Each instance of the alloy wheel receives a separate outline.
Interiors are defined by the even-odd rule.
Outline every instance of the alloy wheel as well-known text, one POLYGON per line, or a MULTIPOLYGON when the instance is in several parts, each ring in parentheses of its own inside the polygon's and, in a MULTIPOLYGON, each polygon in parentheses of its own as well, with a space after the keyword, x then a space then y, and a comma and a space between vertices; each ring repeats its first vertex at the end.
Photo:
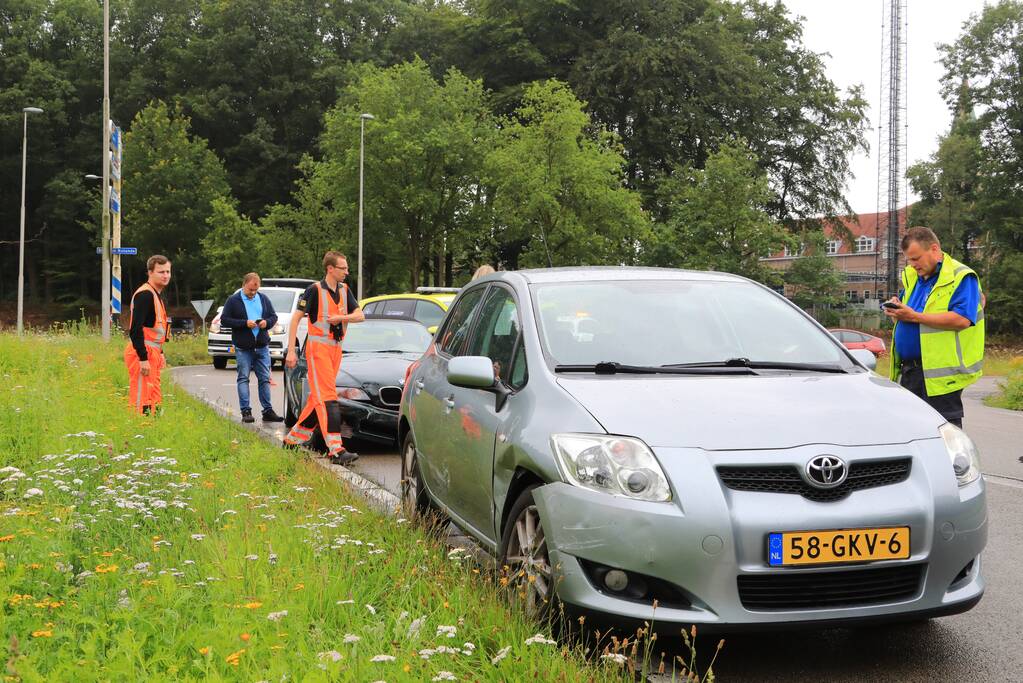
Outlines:
POLYGON ((529 505, 522 510, 516 519, 509 539, 504 563, 507 567, 508 586, 513 600, 521 603, 527 614, 533 617, 542 617, 549 609, 552 590, 552 571, 549 560, 545 535, 536 505, 529 505))

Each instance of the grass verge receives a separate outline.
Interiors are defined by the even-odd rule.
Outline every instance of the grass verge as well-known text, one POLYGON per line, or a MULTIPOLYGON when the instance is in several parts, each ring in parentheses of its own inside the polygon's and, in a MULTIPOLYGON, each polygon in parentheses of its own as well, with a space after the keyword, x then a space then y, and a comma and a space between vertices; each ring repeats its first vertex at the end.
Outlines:
POLYGON ((1023 410, 1023 369, 1012 372, 1004 380, 999 382, 1000 391, 985 398, 984 401, 986 405, 993 407, 1016 410, 1023 410))
POLYGON ((588 680, 629 680, 633 675, 614 658, 587 659, 581 650, 555 644, 521 614, 509 609, 493 583, 470 565, 451 560, 442 544, 406 521, 375 515, 324 470, 220 418, 167 382, 163 415, 153 419, 135 415, 126 409, 126 374, 120 359, 122 343, 102 344, 95 336, 75 331, 23 337, 0 335, 0 610, 7 680, 145 680, 186 679, 293 680, 588 680))

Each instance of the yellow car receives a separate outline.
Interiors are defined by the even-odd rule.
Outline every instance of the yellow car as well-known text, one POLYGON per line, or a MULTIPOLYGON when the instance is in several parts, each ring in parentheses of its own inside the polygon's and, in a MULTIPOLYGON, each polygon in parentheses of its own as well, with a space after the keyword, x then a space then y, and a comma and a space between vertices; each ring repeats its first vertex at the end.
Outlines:
POLYGON ((360 306, 367 315, 382 317, 393 317, 417 320, 426 327, 431 334, 435 332, 458 292, 459 288, 419 287, 415 293, 392 294, 369 297, 360 301, 360 306))

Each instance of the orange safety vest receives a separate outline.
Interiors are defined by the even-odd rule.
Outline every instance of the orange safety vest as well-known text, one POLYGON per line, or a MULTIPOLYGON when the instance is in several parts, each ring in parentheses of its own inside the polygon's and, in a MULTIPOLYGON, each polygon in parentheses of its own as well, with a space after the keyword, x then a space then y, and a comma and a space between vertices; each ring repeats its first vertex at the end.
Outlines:
POLYGON ((309 321, 307 343, 322 344, 340 347, 341 343, 334 340, 330 333, 330 324, 327 319, 332 315, 347 315, 347 284, 340 283, 339 302, 335 304, 327 289, 318 282, 314 284, 318 291, 318 313, 316 321, 309 321))
MULTIPOLYGON (((135 295, 142 291, 149 291, 153 293, 156 313, 154 327, 143 327, 144 343, 148 347, 162 352, 162 347, 168 336, 168 324, 166 310, 160 297, 156 291, 147 281, 136 290, 135 295)), ((134 311, 134 294, 130 306, 129 328, 132 323, 134 311)))
MULTIPOLYGON (((153 294, 155 306, 155 321, 153 327, 143 327, 144 343, 147 348, 150 370, 148 376, 144 376, 141 371, 140 359, 130 339, 125 347, 124 358, 129 376, 129 401, 135 410, 142 412, 145 408, 157 406, 162 403, 162 397, 160 373, 164 365, 162 346, 167 337, 168 329, 166 310, 157 292, 147 283, 139 287, 135 294, 146 290, 153 294)), ((129 327, 134 315, 134 294, 130 309, 129 327)))

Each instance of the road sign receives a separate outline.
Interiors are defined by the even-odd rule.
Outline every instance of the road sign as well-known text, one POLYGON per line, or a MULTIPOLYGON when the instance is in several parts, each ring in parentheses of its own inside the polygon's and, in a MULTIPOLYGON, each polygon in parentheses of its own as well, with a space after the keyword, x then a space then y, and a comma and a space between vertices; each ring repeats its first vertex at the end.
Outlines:
POLYGON ((137 255, 138 251, 137 247, 115 247, 111 249, 111 255, 137 255))
POLYGON ((118 192, 112 188, 110 191, 110 209, 113 213, 118 214, 120 213, 120 200, 118 192))
POLYGON ((112 150, 117 150, 120 145, 120 128, 113 124, 111 120, 111 136, 110 145, 112 150))
POLYGON ((202 332, 204 336, 206 332, 206 316, 215 300, 193 300, 191 303, 195 309, 200 315, 202 318, 203 330, 202 332))

